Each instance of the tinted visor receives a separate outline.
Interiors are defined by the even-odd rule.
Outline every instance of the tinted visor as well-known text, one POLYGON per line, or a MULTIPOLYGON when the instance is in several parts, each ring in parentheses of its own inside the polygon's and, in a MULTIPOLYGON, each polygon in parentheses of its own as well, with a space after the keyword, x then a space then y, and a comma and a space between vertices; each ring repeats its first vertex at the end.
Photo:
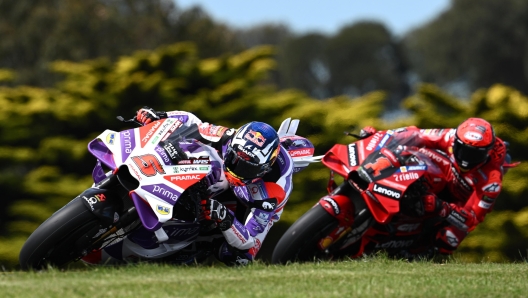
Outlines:
POLYGON ((469 170, 475 167, 484 162, 488 158, 489 154, 490 147, 476 147, 469 145, 465 144, 457 137, 455 137, 455 141, 453 147, 453 153, 456 161, 459 167, 464 170, 469 170))
POLYGON ((241 157, 237 155, 235 151, 230 148, 228 148, 226 155, 224 159, 224 164, 227 170, 237 178, 244 180, 250 180, 261 177, 266 173, 264 165, 261 165, 245 160, 241 157))

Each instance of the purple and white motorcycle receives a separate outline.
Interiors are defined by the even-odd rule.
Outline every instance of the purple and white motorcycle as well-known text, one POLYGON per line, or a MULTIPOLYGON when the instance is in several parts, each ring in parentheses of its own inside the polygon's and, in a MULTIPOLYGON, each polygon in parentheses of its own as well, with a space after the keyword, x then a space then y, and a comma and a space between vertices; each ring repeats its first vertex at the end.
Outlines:
MULTIPOLYGON (((44 268, 49 265, 61 267, 81 259, 87 263, 126 262, 135 260, 191 263, 203 261, 212 254, 216 238, 222 234, 207 234, 211 222, 204 220, 200 203, 202 199, 209 196, 211 186, 223 179, 222 160, 215 149, 194 139, 198 132, 197 125, 185 126, 176 118, 166 118, 144 126, 119 132, 106 130, 88 144, 88 150, 98 160, 92 174, 94 184, 52 215, 33 232, 22 247, 19 258, 20 265, 23 270, 44 268), (175 162, 171 157, 176 146, 186 157, 175 162)), ((308 140, 295 134, 299 121, 288 118, 281 125, 278 131, 282 144, 292 158, 295 172, 302 170, 310 163, 319 161, 321 157, 314 157, 314 145, 308 140)), ((121 121, 130 122, 134 121, 118 117, 121 121)))

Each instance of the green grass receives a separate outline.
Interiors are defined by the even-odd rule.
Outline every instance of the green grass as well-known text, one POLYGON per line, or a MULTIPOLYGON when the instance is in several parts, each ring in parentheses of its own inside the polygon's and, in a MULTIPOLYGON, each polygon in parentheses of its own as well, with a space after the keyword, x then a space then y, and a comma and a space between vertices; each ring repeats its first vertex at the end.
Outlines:
POLYGON ((258 262, 244 268, 229 268, 222 265, 202 266, 178 266, 143 264, 120 267, 90 267, 65 270, 50 269, 42 272, 23 272, 17 271, 0 273, 0 297, 7 297, 217 297, 419 297, 528 297, 528 263, 473 263, 469 264, 452 261, 443 264, 428 262, 415 262, 411 263, 378 257, 347 261, 280 265, 269 265, 258 262))

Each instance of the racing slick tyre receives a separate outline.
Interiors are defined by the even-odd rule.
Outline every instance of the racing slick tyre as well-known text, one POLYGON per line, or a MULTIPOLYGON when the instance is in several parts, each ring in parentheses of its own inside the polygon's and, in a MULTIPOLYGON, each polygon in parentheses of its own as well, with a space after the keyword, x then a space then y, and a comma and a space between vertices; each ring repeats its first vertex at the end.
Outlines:
POLYGON ((48 265, 60 267, 80 258, 84 250, 78 247, 78 243, 82 242, 82 238, 88 237, 87 233, 99 227, 99 222, 95 215, 83 204, 83 200, 78 197, 56 212, 36 229, 29 237, 23 246, 20 252, 19 259, 20 265, 22 270, 41 269, 48 265))
POLYGON ((338 223, 337 219, 332 216, 318 204, 311 209, 299 218, 284 234, 277 243, 272 255, 272 264, 281 264, 298 261, 300 262, 311 261, 318 259, 324 258, 325 254, 319 249, 317 245, 320 240, 337 227, 338 223))

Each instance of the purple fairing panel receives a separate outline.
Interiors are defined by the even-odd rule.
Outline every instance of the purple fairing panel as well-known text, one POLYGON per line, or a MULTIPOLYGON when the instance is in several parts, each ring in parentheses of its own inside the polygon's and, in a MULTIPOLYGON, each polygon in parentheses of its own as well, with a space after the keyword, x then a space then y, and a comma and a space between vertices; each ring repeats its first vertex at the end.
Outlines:
MULTIPOLYGON (((303 137, 299 136, 289 136, 281 138, 281 143, 282 147, 286 149, 292 158, 298 157, 313 156, 315 149, 313 144, 307 139, 303 137)), ((294 167, 293 172, 297 173, 306 168, 308 164, 307 162, 306 165, 294 167)))
POLYGON ((281 140, 281 144, 284 148, 288 150, 292 150, 310 148, 314 148, 314 145, 307 139, 303 137, 294 135, 295 136, 290 136, 282 137, 281 140))
POLYGON ((99 183, 100 182, 106 178, 106 175, 102 167, 100 160, 97 160, 97 161, 92 173, 93 180, 95 183, 99 183))
POLYGON ((129 129, 131 130, 126 130, 122 131, 119 133, 120 137, 121 149, 122 162, 126 162, 124 161, 129 157, 133 150, 136 146, 136 143, 134 129, 129 129))
POLYGON ((88 145, 88 151, 105 165, 111 169, 115 169, 116 167, 115 160, 114 162, 113 154, 108 148, 102 141, 98 139, 93 139, 88 145))
POLYGON ((179 197, 181 196, 181 192, 178 191, 164 184, 154 184, 152 185, 147 185, 141 186, 142 189, 150 193, 159 198, 172 205, 174 205, 179 197))
POLYGON ((151 231, 155 231, 159 229, 162 225, 162 224, 158 219, 151 207, 138 195, 134 192, 130 192, 130 196, 135 206, 140 219, 143 225, 147 230, 151 231))

